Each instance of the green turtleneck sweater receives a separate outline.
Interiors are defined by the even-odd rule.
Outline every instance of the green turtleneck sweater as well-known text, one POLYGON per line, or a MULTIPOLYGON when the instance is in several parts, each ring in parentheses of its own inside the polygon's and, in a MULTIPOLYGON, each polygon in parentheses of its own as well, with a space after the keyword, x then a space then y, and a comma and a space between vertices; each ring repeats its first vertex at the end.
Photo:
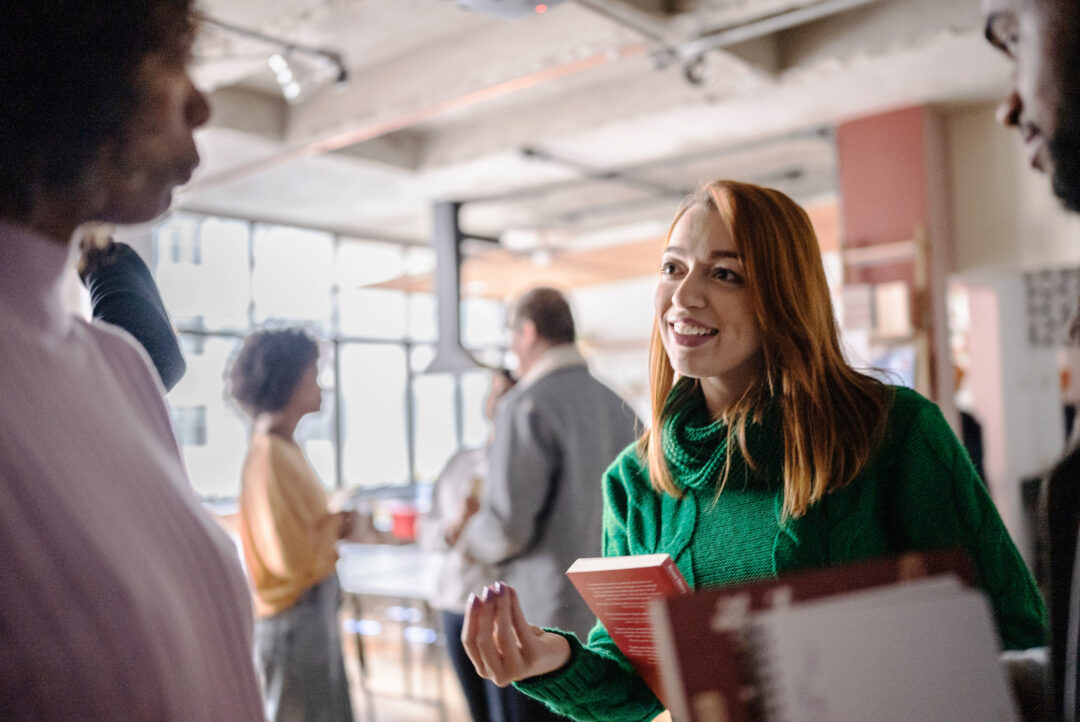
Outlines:
MULTIPOLYGON (((747 430, 748 447, 762 474, 750 474, 740 454, 734 455, 728 484, 717 499, 716 481, 726 459, 725 428, 709 419, 700 395, 664 431, 664 453, 676 484, 686 493, 680 500, 652 490, 646 465, 632 445, 617 458, 605 475, 604 556, 668 552, 693 588, 723 585, 805 569, 833 566, 907 551, 962 547, 970 553, 980 583, 991 601, 1004 648, 1019 649, 1045 645, 1046 611, 1038 590, 964 450, 935 405, 911 390, 897 387, 884 436, 869 464, 851 484, 826 496, 799 519, 781 520, 782 486, 779 472, 782 449, 776 418, 747 430)), ((556 712, 578 720, 652 720, 663 708, 598 622, 585 645, 568 633, 572 654, 568 663, 554 672, 517 683, 519 689, 551 706, 556 712)))

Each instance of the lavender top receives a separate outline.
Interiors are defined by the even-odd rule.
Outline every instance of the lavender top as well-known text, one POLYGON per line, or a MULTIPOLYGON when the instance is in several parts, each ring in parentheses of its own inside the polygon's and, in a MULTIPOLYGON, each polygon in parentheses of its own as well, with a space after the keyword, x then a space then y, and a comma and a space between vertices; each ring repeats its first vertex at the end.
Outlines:
POLYGON ((157 379, 145 354, 124 332, 79 321, 62 310, 58 287, 69 258, 69 249, 22 227, 0 222, 0 709, 10 718, 225 720, 263 719, 252 658, 250 602, 235 550, 226 535, 204 511, 188 483, 157 379))

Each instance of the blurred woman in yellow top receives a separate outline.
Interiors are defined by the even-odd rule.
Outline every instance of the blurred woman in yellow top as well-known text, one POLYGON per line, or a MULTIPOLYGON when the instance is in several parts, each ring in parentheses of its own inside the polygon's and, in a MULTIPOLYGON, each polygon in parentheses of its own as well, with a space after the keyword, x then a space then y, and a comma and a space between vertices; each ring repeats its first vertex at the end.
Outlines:
POLYGON ((352 713, 337 621, 340 593, 336 572, 336 541, 350 533, 354 517, 352 512, 331 513, 327 507, 327 494, 293 436, 300 418, 321 408, 321 390, 318 383, 318 346, 315 339, 298 329, 258 331, 246 338, 229 372, 230 394, 253 421, 251 446, 244 463, 239 506, 239 527, 245 561, 253 590, 256 616, 255 655, 261 676, 267 717, 271 720, 352 720, 352 713))

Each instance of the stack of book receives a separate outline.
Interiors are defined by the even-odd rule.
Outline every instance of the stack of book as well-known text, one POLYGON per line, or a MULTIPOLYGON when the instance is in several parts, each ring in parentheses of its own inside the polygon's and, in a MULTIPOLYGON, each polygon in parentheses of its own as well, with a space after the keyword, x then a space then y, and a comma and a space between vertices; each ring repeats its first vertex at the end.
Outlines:
POLYGON ((987 601, 974 584, 970 563, 963 552, 951 550, 908 554, 748 583, 692 592, 668 555, 581 559, 567 573, 622 651, 678 722, 791 722, 837 720, 1014 720, 1017 715, 1005 672, 999 662, 999 642, 987 601))

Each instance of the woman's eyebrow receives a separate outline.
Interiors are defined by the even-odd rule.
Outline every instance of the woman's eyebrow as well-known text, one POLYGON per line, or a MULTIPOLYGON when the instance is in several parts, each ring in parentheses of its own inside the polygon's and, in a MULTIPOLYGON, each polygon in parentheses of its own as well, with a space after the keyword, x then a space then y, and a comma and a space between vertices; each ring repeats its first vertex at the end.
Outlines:
MULTIPOLYGON (((730 250, 716 250, 710 252, 708 258, 712 260, 723 258, 729 258, 741 260, 741 256, 738 252, 730 250)), ((672 252, 676 255, 684 256, 689 255, 687 251, 681 247, 677 246, 669 246, 665 248, 664 253, 672 252)))

